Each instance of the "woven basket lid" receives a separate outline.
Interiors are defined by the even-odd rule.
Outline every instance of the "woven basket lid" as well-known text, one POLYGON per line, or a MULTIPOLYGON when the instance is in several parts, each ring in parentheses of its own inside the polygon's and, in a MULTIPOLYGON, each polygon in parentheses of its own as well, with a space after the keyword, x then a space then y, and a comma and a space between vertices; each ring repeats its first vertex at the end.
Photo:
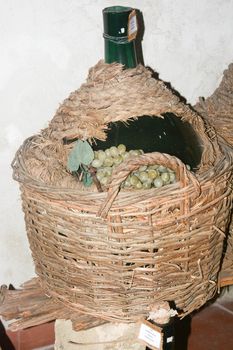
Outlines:
POLYGON ((219 146, 213 129, 206 125, 200 116, 186 104, 162 81, 155 78, 151 70, 141 65, 135 68, 124 70, 122 65, 117 63, 106 64, 101 60, 93 67, 89 71, 86 83, 82 84, 80 88, 69 95, 59 107, 49 124, 34 140, 33 145, 29 147, 25 156, 26 168, 33 178, 48 184, 60 187, 76 187, 81 185, 66 170, 67 159, 72 145, 64 145, 64 139, 69 140, 77 139, 88 140, 91 144, 95 139, 105 140, 109 122, 126 121, 145 115, 160 117, 165 113, 173 113, 183 120, 190 123, 200 139, 203 150, 199 173, 213 165, 219 152, 219 146))

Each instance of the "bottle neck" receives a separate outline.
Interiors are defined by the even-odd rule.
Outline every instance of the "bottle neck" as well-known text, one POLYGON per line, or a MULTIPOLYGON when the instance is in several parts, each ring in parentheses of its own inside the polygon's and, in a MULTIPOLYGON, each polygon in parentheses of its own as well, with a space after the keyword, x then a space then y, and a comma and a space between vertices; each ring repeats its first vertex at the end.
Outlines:
POLYGON ((133 68, 137 66, 137 59, 135 47, 135 40, 129 40, 128 33, 129 33, 128 28, 130 24, 129 19, 132 13, 133 9, 129 7, 117 6, 111 6, 113 7, 108 7, 103 10, 104 31, 105 53, 105 62, 110 63, 117 62, 123 64, 127 68, 133 68))
POLYGON ((135 41, 128 42, 123 44, 119 44, 105 38, 105 62, 108 63, 118 62, 125 66, 125 68, 133 68, 137 66, 137 60, 135 48, 135 41))

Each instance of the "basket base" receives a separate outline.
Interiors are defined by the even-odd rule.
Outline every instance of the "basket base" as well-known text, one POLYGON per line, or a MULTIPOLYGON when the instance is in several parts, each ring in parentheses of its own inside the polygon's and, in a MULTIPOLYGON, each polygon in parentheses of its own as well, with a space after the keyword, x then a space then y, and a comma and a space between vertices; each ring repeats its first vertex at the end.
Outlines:
POLYGON ((40 285, 39 278, 34 278, 21 285, 22 289, 14 290, 9 290, 6 288, 1 288, 0 297, 0 315, 7 321, 14 321, 7 327, 12 331, 17 331, 49 322, 58 319, 71 320, 73 325, 73 329, 78 331, 98 326, 106 322, 106 321, 72 310, 66 307, 52 298, 48 297, 40 285))

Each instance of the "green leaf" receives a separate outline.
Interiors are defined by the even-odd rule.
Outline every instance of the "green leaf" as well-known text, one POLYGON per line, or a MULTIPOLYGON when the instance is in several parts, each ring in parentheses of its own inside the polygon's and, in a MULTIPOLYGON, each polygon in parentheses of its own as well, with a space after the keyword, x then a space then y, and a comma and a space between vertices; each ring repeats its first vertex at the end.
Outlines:
POLYGON ((80 163, 79 158, 74 150, 74 148, 70 153, 68 159, 67 166, 69 171, 73 172, 78 170, 80 166, 80 163))
POLYGON ((93 181, 91 174, 89 172, 85 172, 83 178, 83 180, 84 186, 88 187, 92 185, 93 181))
POLYGON ((83 141, 79 140, 77 142, 77 147, 80 153, 80 160, 81 164, 88 165, 90 165, 94 158, 94 152, 92 148, 88 142, 87 141, 83 141))
POLYGON ((77 171, 79 168, 81 164, 88 165, 93 161, 94 157, 94 152, 91 147, 89 143, 86 141, 78 140, 75 144, 75 145, 71 151, 68 158, 67 166, 70 171, 77 171))

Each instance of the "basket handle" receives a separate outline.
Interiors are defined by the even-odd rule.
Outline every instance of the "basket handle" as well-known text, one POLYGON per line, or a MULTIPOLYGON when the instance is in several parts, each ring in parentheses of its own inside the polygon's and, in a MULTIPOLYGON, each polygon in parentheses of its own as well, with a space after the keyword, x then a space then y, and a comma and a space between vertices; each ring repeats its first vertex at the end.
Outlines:
POLYGON ((128 176, 131 172, 139 168, 140 166, 157 164, 162 165, 168 167, 176 172, 177 177, 180 182, 181 188, 185 188, 190 182, 194 185, 198 196, 200 192, 200 186, 199 182, 193 173, 188 170, 186 166, 181 160, 174 156, 164 153, 154 152, 141 155, 134 158, 131 157, 122 162, 119 166, 114 169, 108 191, 107 196, 98 213, 99 216, 105 219, 120 189, 122 183, 128 176))

